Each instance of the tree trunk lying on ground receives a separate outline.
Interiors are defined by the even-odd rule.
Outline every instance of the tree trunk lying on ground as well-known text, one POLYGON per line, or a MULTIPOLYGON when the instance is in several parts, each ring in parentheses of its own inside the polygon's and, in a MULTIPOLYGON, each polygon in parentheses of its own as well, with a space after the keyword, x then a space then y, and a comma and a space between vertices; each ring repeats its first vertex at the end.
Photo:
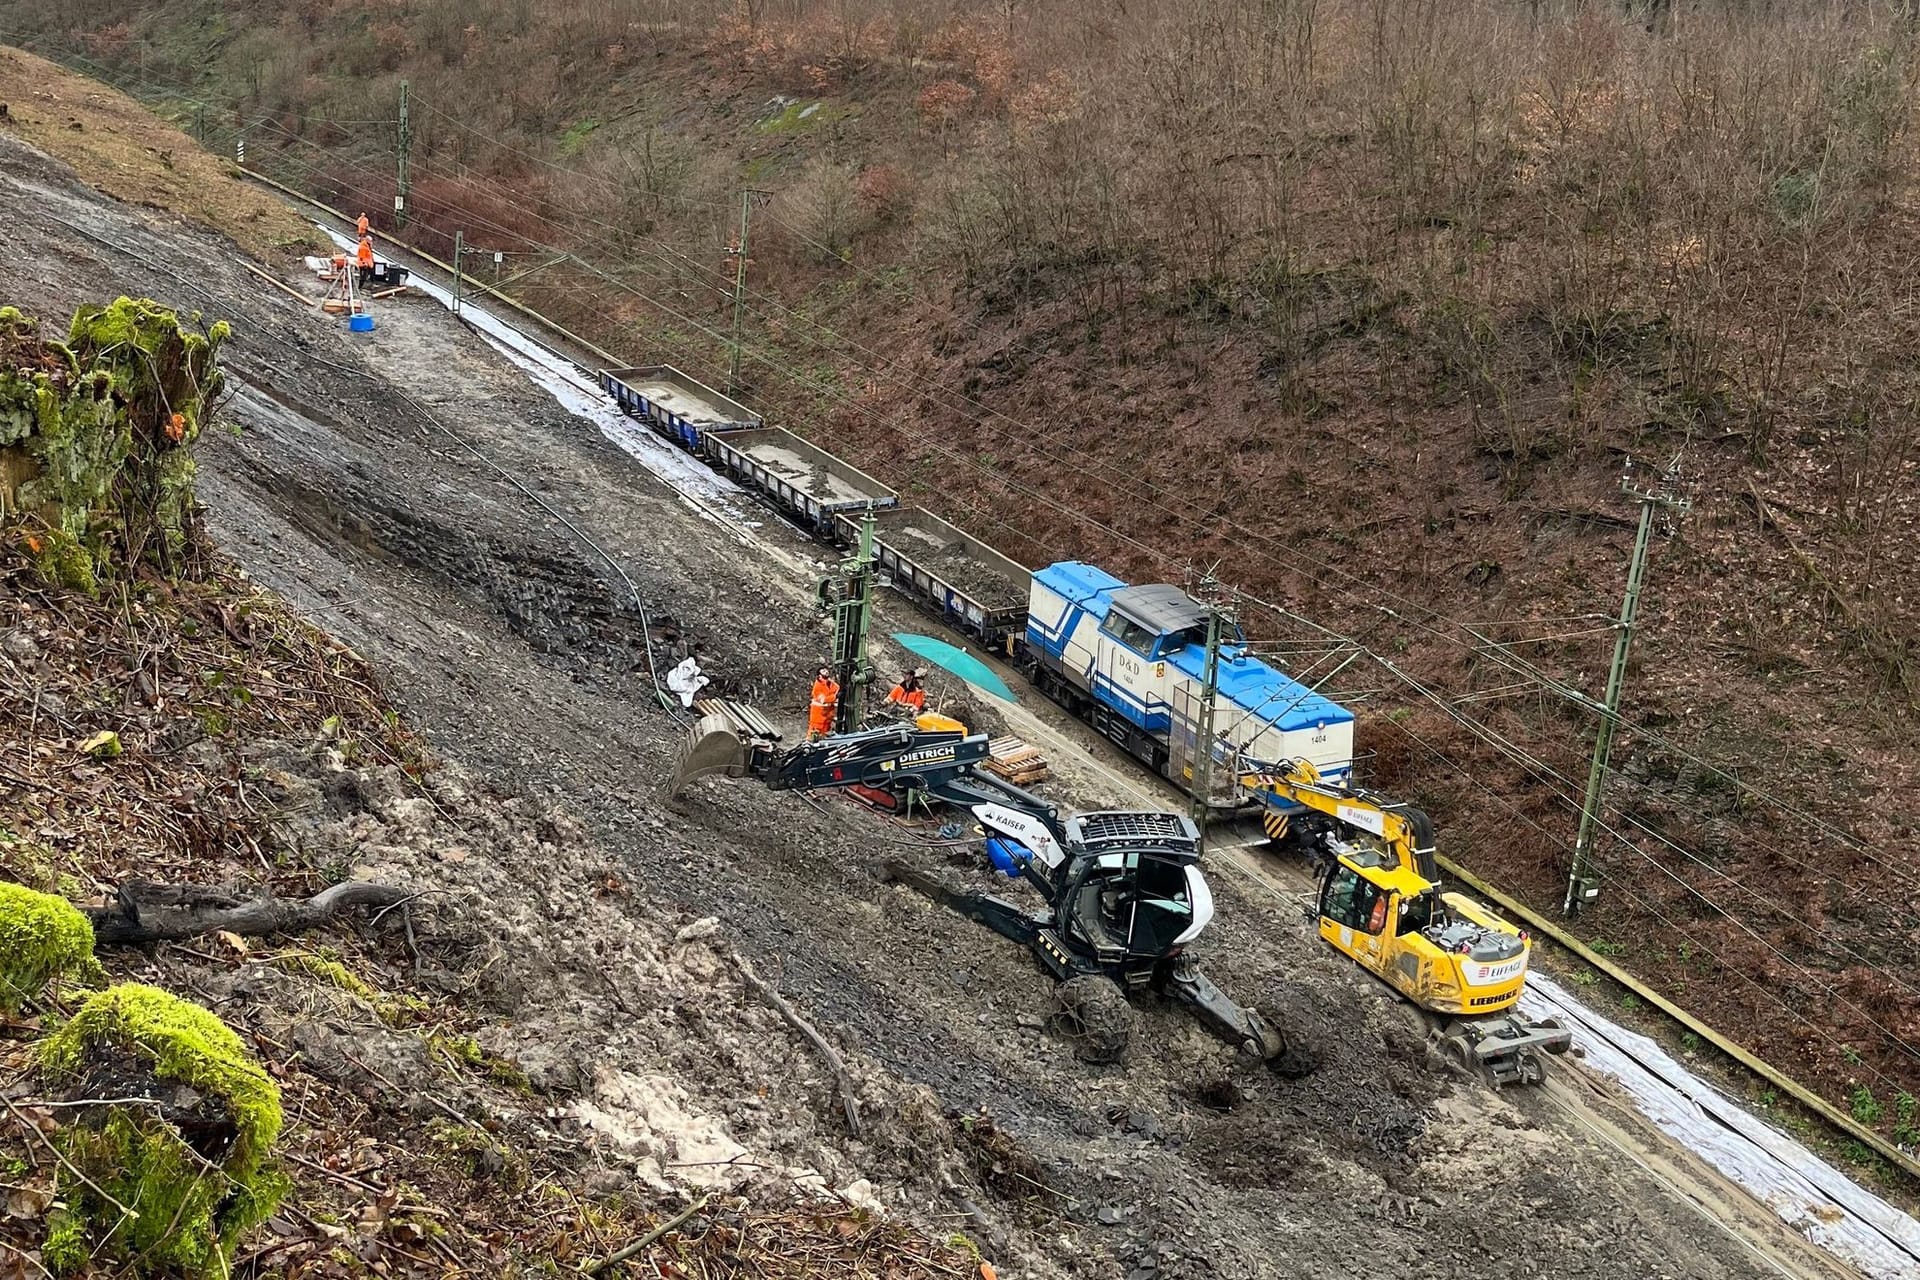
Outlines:
POLYGON ((390 908, 419 895, 413 890, 359 881, 341 883, 303 900, 261 895, 249 897, 228 890, 202 886, 171 886, 132 880, 118 889, 115 900, 104 906, 81 908, 92 924, 97 945, 124 945, 178 940, 220 930, 248 937, 310 929, 353 907, 390 908))

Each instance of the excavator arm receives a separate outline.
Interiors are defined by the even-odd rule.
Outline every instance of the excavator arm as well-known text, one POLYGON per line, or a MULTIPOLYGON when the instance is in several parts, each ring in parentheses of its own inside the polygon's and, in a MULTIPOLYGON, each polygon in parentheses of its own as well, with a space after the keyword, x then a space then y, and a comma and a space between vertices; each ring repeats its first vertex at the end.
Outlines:
POLYGON ((1306 759, 1288 761, 1276 768, 1242 774, 1241 785, 1248 791, 1270 794, 1323 815, 1342 825, 1378 836, 1391 856, 1393 867, 1406 867, 1430 882, 1437 881, 1436 844, 1432 821, 1418 808, 1361 789, 1328 785, 1320 781, 1316 768, 1306 759))
POLYGON ((668 793, 677 797, 693 779, 715 773, 759 779, 771 790, 815 790, 853 788, 887 792, 903 801, 910 797, 941 801, 969 811, 985 804, 1014 811, 1042 824, 1056 841, 1064 836, 1056 806, 1014 785, 977 770, 989 753, 988 735, 897 724, 833 735, 782 748, 780 731, 759 711, 740 703, 716 700, 700 704, 704 715, 690 733, 668 793))

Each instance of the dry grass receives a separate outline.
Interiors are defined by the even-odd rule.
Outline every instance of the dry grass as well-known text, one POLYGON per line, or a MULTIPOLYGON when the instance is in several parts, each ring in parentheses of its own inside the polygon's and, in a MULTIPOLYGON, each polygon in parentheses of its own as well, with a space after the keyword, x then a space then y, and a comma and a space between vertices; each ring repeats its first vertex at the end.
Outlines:
POLYGON ((207 153, 192 138, 155 117, 147 108, 113 89, 17 49, 0 46, 0 102, 7 103, 7 116, 0 127, 72 167, 85 182, 121 200, 165 210, 228 236, 250 255, 264 260, 315 242, 311 228, 282 202, 234 177, 225 162, 207 153))

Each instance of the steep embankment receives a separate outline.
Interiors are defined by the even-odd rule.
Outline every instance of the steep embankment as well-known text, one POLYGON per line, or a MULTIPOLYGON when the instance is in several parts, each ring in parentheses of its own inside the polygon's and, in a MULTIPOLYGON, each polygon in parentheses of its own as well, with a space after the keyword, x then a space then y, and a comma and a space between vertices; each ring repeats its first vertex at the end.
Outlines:
MULTIPOLYGON (((1601 688, 1635 511, 1617 490, 1623 457, 1679 462, 1692 509, 1657 538, 1599 858, 1605 885, 1586 936, 1910 1142, 1920 1008, 1913 984, 1914 695, 1915 419, 1905 248, 1913 228, 1912 77, 1902 33, 1820 7, 1709 5, 1670 30, 1595 11, 1367 4, 1085 7, 745 6, 576 5, 424 6, 376 18, 354 5, 260 5, 213 25, 196 6, 160 5, 73 21, 14 4, 7 20, 140 85, 225 149, 242 130, 280 177, 350 206, 390 208, 398 80, 411 80, 413 240, 445 253, 457 228, 513 272, 548 262, 557 241, 589 263, 544 266, 514 288, 618 353, 723 378, 739 187, 755 187, 743 364, 751 398, 1008 550, 1037 563, 1071 553, 1156 578, 1218 557, 1227 578, 1366 647, 1334 686, 1362 703, 1373 780, 1428 805, 1454 854, 1546 907, 1558 905, 1593 719, 1554 687, 1601 688)), ((1294 620, 1250 606, 1245 622, 1311 678, 1351 653, 1294 620)))
MULTIPOLYGON (((326 937, 338 953, 218 937, 109 961, 220 1009, 283 1085, 291 1198, 251 1241, 238 1274, 531 1274, 620 1250, 709 1186, 715 1194, 631 1269, 786 1276, 980 1274, 971 1246, 1023 1276, 1273 1277, 1310 1272, 1338 1238, 1356 1276, 1475 1275, 1490 1257, 1546 1256, 1581 1280, 1634 1271, 1744 1280, 1779 1266, 1832 1273, 1796 1232, 1701 1169, 1648 1165, 1658 1136, 1544 1093, 1492 1093, 1429 1066, 1411 1015, 1262 894, 1223 876, 1206 961, 1284 1024, 1320 1070, 1285 1079, 1205 1034, 1183 1010, 1139 1002, 1135 1054, 1124 1069, 1088 1065, 1041 1017, 1052 984, 1025 953, 868 871, 876 850, 910 849, 923 835, 866 811, 714 780, 673 808, 658 793, 681 730, 654 702, 639 653, 648 640, 631 589, 653 605, 654 644, 676 646, 696 627, 723 691, 794 680, 823 642, 806 575, 753 556, 433 305, 391 302, 371 335, 350 334, 246 272, 228 241, 92 194, 57 162, 0 138, 0 192, 16 215, 0 263, 17 297, 42 313, 109 289, 204 303, 234 324, 226 355, 238 434, 203 437, 208 524, 255 574, 354 644, 366 666, 229 578, 205 585, 233 616, 184 591, 95 606, 8 585, 1 730, 51 766, 0 791, 9 823, 29 824, 43 784, 62 800, 126 797, 124 788, 201 787, 234 822, 187 848, 158 820, 137 831, 136 854, 191 874, 304 891, 345 873, 409 885, 424 895, 326 937), (420 766, 368 682, 372 670, 404 701, 410 724, 474 769, 420 766), (78 733, 117 724, 124 754, 61 773, 78 733), (810 1019, 847 1065, 855 1119, 833 1071, 783 1009, 810 1019), (754 993, 743 959, 786 995, 781 1011, 754 993), (1490 1180, 1532 1212, 1485 1213, 1490 1180)), ((24 1185, 6 1230, 31 1244, 54 1163, 33 1135, 73 1098, 36 1092, 7 1154, 24 1185)), ((112 832, 44 823, 36 835, 83 859, 76 874, 118 877, 98 850, 112 832)), ((941 843, 916 855, 942 875, 969 876, 941 843)), ((9 1025, 9 1068, 39 1028, 9 1025)), ((315 288, 303 268, 281 262, 287 286, 315 288)), ((145 814, 174 795, 136 795, 145 814)))

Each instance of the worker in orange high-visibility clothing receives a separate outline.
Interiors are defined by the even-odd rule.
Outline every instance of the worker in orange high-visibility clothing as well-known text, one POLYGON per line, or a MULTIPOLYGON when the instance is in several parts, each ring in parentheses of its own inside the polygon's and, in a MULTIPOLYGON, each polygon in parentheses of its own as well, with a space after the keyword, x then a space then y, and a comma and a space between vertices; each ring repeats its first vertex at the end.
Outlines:
POLYGON ((886 700, 889 704, 896 704, 916 715, 924 710, 927 697, 920 681, 928 674, 925 668, 915 668, 902 678, 888 693, 886 700))
POLYGON ((808 726, 808 740, 820 738, 832 732, 840 689, 838 682, 834 679, 830 668, 822 666, 819 670, 818 675, 812 687, 808 726))
POLYGON ((359 270, 360 281, 364 283, 372 276, 375 264, 375 258, 370 238, 363 235, 358 244, 356 251, 356 260, 359 270))
POLYGON ((363 239, 367 238, 370 233, 370 219, 366 213, 362 212, 358 217, 356 224, 356 234, 363 239))

